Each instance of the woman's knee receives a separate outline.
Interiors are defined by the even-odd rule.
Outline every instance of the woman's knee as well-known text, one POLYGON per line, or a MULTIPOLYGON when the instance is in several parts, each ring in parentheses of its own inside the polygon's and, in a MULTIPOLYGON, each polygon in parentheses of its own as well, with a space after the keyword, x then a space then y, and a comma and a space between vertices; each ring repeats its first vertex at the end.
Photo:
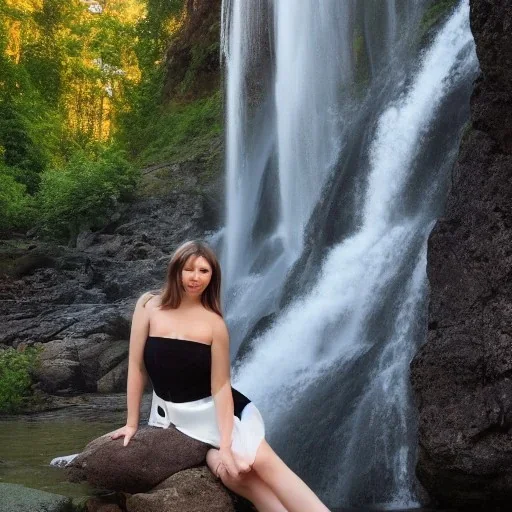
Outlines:
POLYGON ((217 449, 212 448, 207 452, 206 459, 207 464, 210 469, 215 476, 219 477, 218 470, 220 463, 220 459, 219 450, 217 449))

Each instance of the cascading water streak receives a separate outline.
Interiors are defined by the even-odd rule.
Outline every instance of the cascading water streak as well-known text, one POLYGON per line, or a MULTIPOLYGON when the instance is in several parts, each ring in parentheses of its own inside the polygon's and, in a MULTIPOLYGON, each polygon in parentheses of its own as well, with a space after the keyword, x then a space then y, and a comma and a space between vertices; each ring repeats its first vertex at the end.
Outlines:
MULTIPOLYGON (((240 0, 225 0, 223 7, 224 25, 222 47, 227 69, 226 172, 226 224, 223 230, 222 258, 227 288, 224 296, 228 320, 232 328, 232 347, 235 352, 259 319, 277 312, 288 271, 301 254, 305 227, 328 179, 333 174, 347 137, 347 132, 364 98, 362 91, 371 78, 362 42, 366 19, 371 18, 371 6, 362 9, 359 3, 334 0, 296 2, 291 0, 244 2, 240 0)), ((396 40, 396 32, 401 12, 390 8, 382 11, 381 22, 386 47, 396 40)), ((371 69, 379 69, 376 62, 371 69)))
POLYGON ((277 117, 277 144, 281 211, 281 228, 286 250, 297 256, 302 248, 302 236, 304 228, 317 201, 327 174, 333 168, 340 149, 342 124, 337 107, 339 102, 339 89, 347 86, 352 79, 351 33, 349 29, 350 17, 350 3, 328 1, 298 3, 294 0, 282 0, 275 3, 276 62, 275 98, 277 117), (325 38, 326 33, 340 35, 334 39, 325 38))
MULTIPOLYGON (((245 121, 252 131, 269 135, 240 140, 228 132, 228 146, 235 143, 238 157, 254 169, 255 141, 274 140, 263 148, 278 155, 274 166, 260 165, 259 182, 265 181, 265 173, 272 172, 279 185, 279 218, 274 230, 261 237, 254 228, 265 194, 236 220, 227 217, 227 232, 239 221, 246 242, 233 247, 225 234, 223 255, 247 247, 259 256, 243 252, 232 257, 251 262, 228 277, 230 290, 236 300, 227 301, 230 333, 244 348, 236 362, 235 385, 255 401, 266 419, 268 438, 281 456, 313 487, 330 507, 380 504, 384 507, 410 507, 418 504, 414 474, 416 427, 408 380, 408 364, 425 336, 427 284, 425 270, 428 235, 442 207, 447 181, 468 112, 469 94, 478 67, 469 25, 468 0, 461 1, 422 53, 414 39, 425 3, 394 0, 383 2, 300 2, 278 1, 272 11, 275 70, 264 91, 273 101, 259 100, 265 115, 252 105, 245 121), (324 253, 306 288, 300 289, 281 310, 278 299, 294 262, 308 261, 303 238, 306 229, 311 247, 321 232, 347 220, 336 216, 341 201, 360 205, 352 224, 332 245, 314 248, 324 253), (258 334, 246 336, 259 319, 274 314, 258 334)), ((255 181, 241 170, 228 175, 248 194, 255 181)), ((235 99, 228 96, 228 116, 238 115, 235 99)), ((242 73, 242 83, 251 75, 247 62, 242 73)), ((232 16, 229 28, 232 37, 235 20, 232 16)), ((235 79, 228 64, 228 82, 235 79)), ((246 14, 243 22, 251 25, 251 16, 246 14)))

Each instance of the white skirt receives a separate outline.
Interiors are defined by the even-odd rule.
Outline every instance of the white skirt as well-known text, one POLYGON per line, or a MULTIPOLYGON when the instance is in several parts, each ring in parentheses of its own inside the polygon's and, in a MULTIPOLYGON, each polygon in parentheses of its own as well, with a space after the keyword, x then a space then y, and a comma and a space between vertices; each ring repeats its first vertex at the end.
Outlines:
MULTIPOLYGON (((176 403, 163 400, 154 391, 148 425, 167 429, 171 425, 181 432, 193 438, 219 448, 220 444, 220 432, 218 427, 214 400, 212 396, 190 402, 176 403), (159 406, 163 412, 163 416, 159 411, 159 406)), ((264 421, 256 406, 251 401, 242 409, 241 418, 234 416, 231 444, 232 450, 248 464, 253 464, 257 450, 265 435, 264 421)))

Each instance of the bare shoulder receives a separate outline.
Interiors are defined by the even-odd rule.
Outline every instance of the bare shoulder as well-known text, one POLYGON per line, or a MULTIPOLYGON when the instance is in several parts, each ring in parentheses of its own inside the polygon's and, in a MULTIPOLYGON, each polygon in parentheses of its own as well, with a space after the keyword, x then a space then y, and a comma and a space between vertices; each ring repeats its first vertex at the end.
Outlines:
POLYGON ((223 318, 216 313, 209 310, 209 322, 212 328, 213 340, 218 342, 227 343, 229 342, 229 334, 227 326, 223 318))
POLYGON ((148 310, 152 310, 160 304, 160 300, 159 296, 153 292, 149 291, 142 294, 138 299, 136 304, 136 308, 144 308, 148 310))

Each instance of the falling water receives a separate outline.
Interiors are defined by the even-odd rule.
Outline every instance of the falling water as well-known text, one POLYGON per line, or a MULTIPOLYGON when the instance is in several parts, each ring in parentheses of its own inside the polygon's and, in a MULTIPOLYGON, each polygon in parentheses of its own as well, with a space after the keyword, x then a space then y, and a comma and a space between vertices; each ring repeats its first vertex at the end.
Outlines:
POLYGON ((415 421, 408 382, 408 364, 425 336, 426 282, 426 242, 436 218, 440 215, 460 137, 468 115, 468 100, 477 65, 469 23, 469 4, 462 0, 431 39, 418 37, 421 16, 429 2, 419 1, 260 1, 225 0, 223 45, 227 69, 227 218, 224 230, 222 259, 227 271, 226 304, 233 345, 237 352, 235 385, 255 401, 266 419, 269 440, 286 461, 313 487, 330 507, 379 504, 383 507, 410 507, 418 504, 414 474, 415 452, 415 421))

